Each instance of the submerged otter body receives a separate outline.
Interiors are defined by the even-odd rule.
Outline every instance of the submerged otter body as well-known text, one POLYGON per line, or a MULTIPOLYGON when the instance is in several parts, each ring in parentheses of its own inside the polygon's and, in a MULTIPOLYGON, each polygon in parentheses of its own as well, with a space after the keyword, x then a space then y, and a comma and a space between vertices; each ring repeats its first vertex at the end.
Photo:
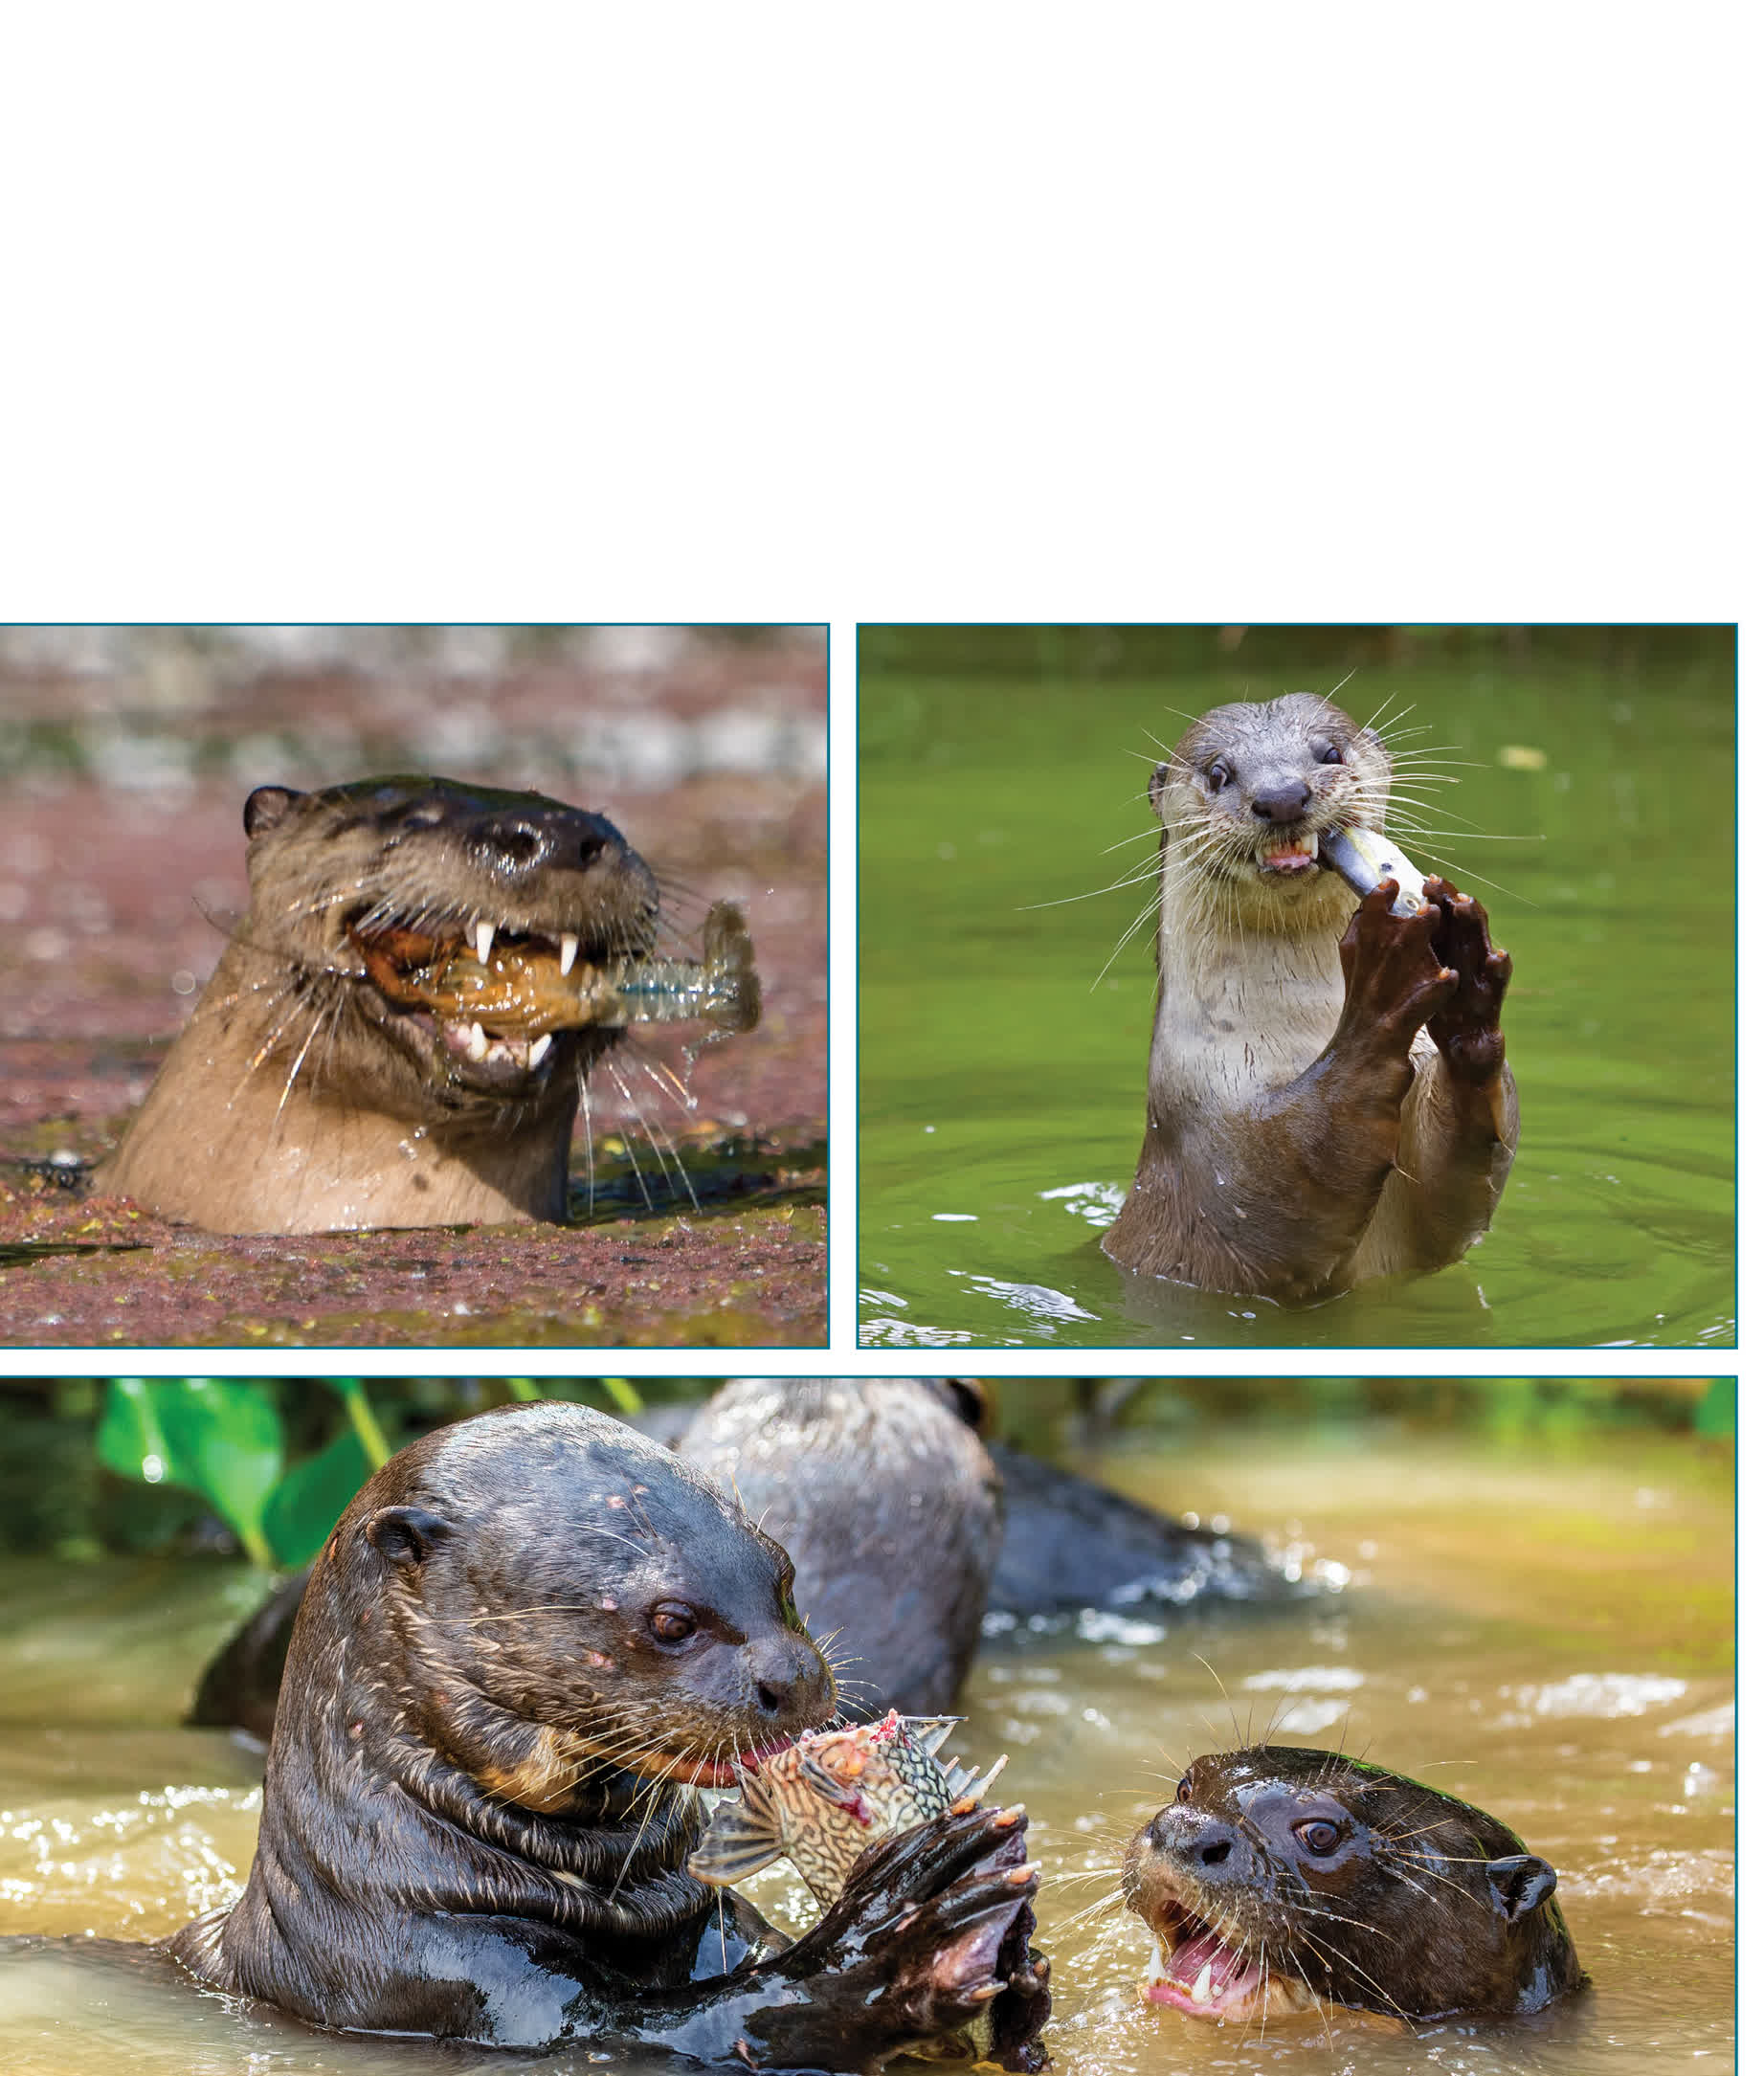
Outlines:
POLYGON ((1326 2004, 1418 2020, 1456 2014, 1501 2016, 1536 2011, 1585 1982, 1555 1894, 1556 1873, 1497 1819, 1417 1781, 1332 1752, 1298 1748, 1262 1747, 1195 1759, 1171 1802, 1129 1843, 1122 1879, 1127 1902, 1151 1928, 1157 1946, 1147 1998, 1194 2017, 1252 2021, 1326 2004))
POLYGON ((703 1821, 695 1787, 722 1784, 833 1712, 834 1682, 792 1605, 790 1560, 726 1496, 659 1445, 585 1408, 553 1404, 509 1408, 426 1437, 385 1465, 352 1502, 317 1563, 297 1621, 270 1753, 258 1846, 243 1895, 164 1942, 199 1979, 333 2029, 426 2034, 511 2047, 629 2038, 748 2065, 864 2069, 904 2044, 963 2028, 987 2007, 1017 2011, 1017 2067, 1035 2067, 1045 1971, 1031 1973, 1021 1813, 970 1809, 867 1854, 825 1919, 793 1946, 685 1871, 703 1821))
POLYGON ((455 945, 492 962, 498 942, 553 976, 649 950, 657 932, 658 892, 651 871, 604 817, 545 798, 430 778, 391 777, 304 792, 261 787, 245 803, 252 904, 123 1140, 95 1177, 100 1190, 131 1196, 157 1215, 224 1232, 293 1232, 562 1218, 580 1074, 618 1038, 611 1029, 498 1030, 425 998, 412 978, 455 945))
POLYGON ((1418 914, 1396 914, 1389 881, 1358 900, 1345 879, 1319 863, 1319 839, 1345 826, 1382 831, 1394 769, 1382 740, 1317 694, 1293 694, 1267 703, 1220 706, 1194 725, 1152 776, 1150 800, 1161 822, 1158 992, 1149 1072, 1146 1135, 1132 1189, 1102 1245, 1121 1266, 1213 1289, 1302 1303, 1397 1270, 1436 1268, 1460 1258, 1488 1226, 1518 1141, 1518 1105, 1499 1020, 1511 962, 1490 945, 1483 906, 1431 877, 1418 914))

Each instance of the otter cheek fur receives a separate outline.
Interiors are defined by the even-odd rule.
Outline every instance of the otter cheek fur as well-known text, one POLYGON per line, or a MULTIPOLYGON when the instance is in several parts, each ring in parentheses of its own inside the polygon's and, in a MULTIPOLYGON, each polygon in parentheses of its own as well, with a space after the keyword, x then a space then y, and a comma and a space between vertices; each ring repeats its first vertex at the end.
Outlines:
POLYGON ((1511 961, 1490 944, 1484 908, 1435 876, 1418 914, 1393 914, 1393 882, 1357 900, 1344 879, 1318 862, 1319 837, 1345 825, 1382 830, 1394 770, 1385 743, 1320 695, 1298 693, 1262 704, 1223 705, 1196 721, 1151 777, 1150 801, 1161 824, 1157 1002, 1149 1071, 1146 1135, 1133 1186, 1102 1245, 1120 1266, 1216 1290, 1304 1303, 1394 1271, 1434 1268, 1459 1259, 1487 1228, 1518 1143, 1518 1104, 1499 1020, 1511 961))
POLYGON ((99 1172, 96 1184, 166 1217, 225 1232, 297 1232, 563 1218, 579 1077, 618 1034, 587 1027, 508 1038, 382 992, 406 970, 456 941, 486 957, 497 941, 517 940, 525 956, 569 970, 650 950, 659 897, 651 871, 605 818, 543 797, 419 777, 390 777, 306 792, 263 786, 245 804, 251 906, 117 1152, 99 1172))
POLYGON ((1195 2018, 1251 2022, 1329 2004, 1418 2021, 1456 2014, 1496 2017, 1534 2012, 1585 1983, 1555 1893, 1556 1872, 1495 1818, 1421 1783, 1333 1752, 1299 1748, 1263 1747, 1195 1759, 1178 1784, 1176 1797, 1136 1835, 1127 1849, 1123 1895, 1154 1934, 1148 2000, 1195 2018))

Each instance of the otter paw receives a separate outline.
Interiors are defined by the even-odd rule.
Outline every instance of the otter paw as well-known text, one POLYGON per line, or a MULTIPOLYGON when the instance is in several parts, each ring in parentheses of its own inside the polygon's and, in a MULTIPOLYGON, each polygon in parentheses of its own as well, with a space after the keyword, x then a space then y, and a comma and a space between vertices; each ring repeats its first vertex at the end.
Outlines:
POLYGON ((1384 880, 1365 896, 1340 942, 1345 989, 1341 1027, 1343 1036, 1373 1044, 1376 1049, 1405 1056, 1418 1029, 1452 996, 1459 976, 1440 965, 1433 943, 1440 916, 1431 904, 1407 917, 1392 913, 1398 887, 1395 880, 1384 880))
POLYGON ((1026 1862, 1022 1810, 988 1808, 937 1819, 882 1842, 860 1858, 825 1918, 782 1959, 808 2003, 789 2013, 755 2014, 750 2028, 763 2032, 774 2049, 805 2033, 876 2055, 961 2031, 1001 1998, 1012 2011, 1011 2044, 1032 2050, 1042 2016, 1037 1991, 1017 1989, 1011 1978, 1035 1965, 1021 1923, 1038 1884, 1038 1872, 1026 1862))
POLYGON ((1450 1073, 1470 1083, 1484 1083, 1499 1073, 1505 1061, 1505 1041, 1499 1018, 1511 970, 1511 958, 1489 941, 1487 914, 1480 902, 1460 892, 1448 882, 1435 875, 1424 883, 1428 902, 1439 912, 1432 944, 1440 964, 1455 971, 1458 982, 1448 997, 1428 1018, 1428 1029, 1450 1073))

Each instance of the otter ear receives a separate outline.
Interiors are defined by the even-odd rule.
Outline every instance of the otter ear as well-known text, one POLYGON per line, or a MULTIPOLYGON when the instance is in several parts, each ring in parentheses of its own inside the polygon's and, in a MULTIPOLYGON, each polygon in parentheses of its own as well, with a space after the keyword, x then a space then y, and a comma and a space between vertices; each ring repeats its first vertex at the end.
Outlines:
POLYGON ((419 1507, 393 1506, 379 1509, 366 1522, 364 1532, 386 1558, 402 1569, 413 1570, 424 1562, 452 1531, 448 1521, 419 1507))
POLYGON ((1547 1862, 1532 1856, 1518 1855, 1488 1862, 1485 1870, 1497 1908, 1511 1922, 1515 1922, 1547 1900, 1555 1890, 1557 1880, 1555 1870, 1547 1862))
POLYGON ((247 837, 253 837, 272 830, 280 822, 294 803, 306 796, 301 792, 290 788, 271 785, 257 788, 247 798, 242 815, 247 837))

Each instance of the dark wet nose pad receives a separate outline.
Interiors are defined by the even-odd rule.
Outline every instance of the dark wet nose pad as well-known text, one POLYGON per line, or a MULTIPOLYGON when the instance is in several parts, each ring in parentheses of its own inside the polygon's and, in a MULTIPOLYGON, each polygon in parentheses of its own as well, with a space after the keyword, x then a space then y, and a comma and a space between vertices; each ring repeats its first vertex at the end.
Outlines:
POLYGON ((520 874, 540 869, 583 870, 592 864, 610 845, 617 841, 616 832, 602 817, 583 813, 549 815, 522 810, 484 818, 474 831, 473 843, 492 867, 502 874, 520 874))
POLYGON ((757 1708, 767 1716, 795 1716, 806 1722, 821 1720, 834 1701, 831 1677, 820 1654, 805 1642, 791 1638, 788 1641, 749 1646, 748 1662, 757 1708))
POLYGON ((1199 1817, 1183 1808, 1172 1807, 1161 1813, 1150 1827, 1153 1843, 1161 1853, 1202 1875, 1224 1872, 1239 1841, 1236 1828, 1221 1819, 1199 1817))
POLYGON ((1263 790, 1251 802, 1252 812, 1260 818, 1276 823, 1289 823, 1300 818, 1309 804, 1312 791, 1304 781, 1295 781, 1286 785, 1263 790))

